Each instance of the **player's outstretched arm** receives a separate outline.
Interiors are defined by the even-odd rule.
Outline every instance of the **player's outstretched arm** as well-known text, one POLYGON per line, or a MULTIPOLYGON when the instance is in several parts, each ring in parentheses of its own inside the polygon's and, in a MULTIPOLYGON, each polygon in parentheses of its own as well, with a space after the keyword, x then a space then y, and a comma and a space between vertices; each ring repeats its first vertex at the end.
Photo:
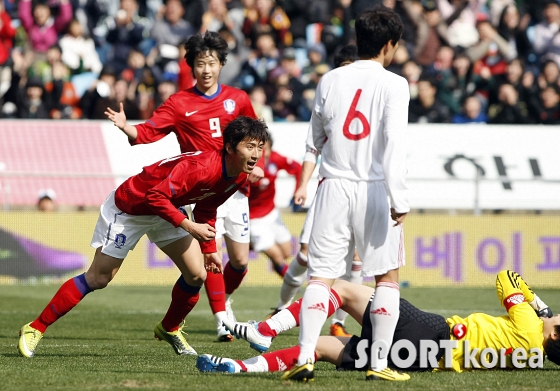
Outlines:
POLYGON ((136 127, 126 123, 126 115, 124 111, 123 103, 121 101, 120 105, 120 109, 118 113, 109 107, 107 109, 104 113, 114 124, 117 127, 125 133, 130 140, 136 140, 138 133, 136 127))

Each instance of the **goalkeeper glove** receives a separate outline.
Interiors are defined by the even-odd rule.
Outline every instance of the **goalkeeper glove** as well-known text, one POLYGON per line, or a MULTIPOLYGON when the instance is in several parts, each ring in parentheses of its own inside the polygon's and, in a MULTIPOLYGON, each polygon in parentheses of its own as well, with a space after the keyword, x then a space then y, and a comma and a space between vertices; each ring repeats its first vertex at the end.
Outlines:
POLYGON ((538 317, 543 317, 550 318, 554 315, 553 314, 549 307, 535 294, 534 295, 534 300, 530 302, 529 301, 530 306, 534 309, 538 317))

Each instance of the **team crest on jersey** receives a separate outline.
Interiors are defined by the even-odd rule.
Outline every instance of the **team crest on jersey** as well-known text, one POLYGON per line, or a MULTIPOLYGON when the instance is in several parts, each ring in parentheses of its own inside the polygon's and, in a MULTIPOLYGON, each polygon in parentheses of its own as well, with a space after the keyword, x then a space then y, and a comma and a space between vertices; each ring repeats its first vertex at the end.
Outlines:
POLYGON ((124 234, 120 233, 115 236, 115 238, 114 243, 116 248, 121 249, 123 245, 124 245, 126 241, 126 237, 124 234))
POLYGON ((277 171, 278 173, 278 168, 276 164, 272 163, 270 163, 267 167, 267 169, 271 175, 276 175, 277 171))
POLYGON ((234 110, 235 112, 236 105, 235 101, 231 99, 228 99, 223 102, 224 108, 228 114, 233 114, 234 110))

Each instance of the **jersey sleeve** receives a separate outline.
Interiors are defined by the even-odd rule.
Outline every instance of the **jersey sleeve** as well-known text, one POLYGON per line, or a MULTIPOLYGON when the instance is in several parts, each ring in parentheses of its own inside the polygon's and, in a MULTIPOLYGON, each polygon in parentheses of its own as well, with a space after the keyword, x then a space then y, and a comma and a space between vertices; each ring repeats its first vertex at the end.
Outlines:
MULTIPOLYGON (((181 164, 175 166, 169 175, 165 179, 146 192, 146 199, 150 208, 154 213, 171 224, 175 227, 179 227, 182 221, 186 218, 171 201, 171 199, 181 197, 187 194, 189 187, 189 177, 183 165, 181 164)), ((190 176, 195 177, 195 172, 190 176)))
POLYGON ((385 151, 383 159, 383 170, 391 206, 399 213, 407 213, 410 209, 408 199, 408 189, 405 183, 405 179, 407 171, 406 162, 405 133, 408 123, 408 106, 410 97, 408 84, 404 78, 398 78, 399 83, 387 91, 386 108, 384 113, 385 151))
POLYGON ((137 138, 134 140, 129 139, 129 143, 132 145, 145 144, 152 143, 161 139, 173 131, 175 127, 175 108, 173 96, 168 99, 159 107, 155 110, 151 118, 143 124, 136 125, 137 133, 137 138))
POLYGON ((302 168, 301 164, 297 162, 290 158, 288 158, 279 154, 276 154, 276 159, 278 163, 278 168, 285 170, 289 174, 296 178, 296 190, 299 186, 300 179, 302 168))
POLYGON ((322 95, 323 85, 323 79, 321 79, 317 87, 310 123, 310 132, 311 137, 308 136, 306 144, 306 151, 314 151, 316 156, 320 155, 327 138, 323 123, 323 111, 325 100, 322 95))
POLYGON ((517 272, 509 270, 504 270, 498 273, 496 281, 496 287, 498 298, 507 311, 510 318, 517 327, 524 330, 528 330, 531 326, 535 324, 538 318, 534 310, 529 304, 534 298, 534 294, 530 288, 517 272))

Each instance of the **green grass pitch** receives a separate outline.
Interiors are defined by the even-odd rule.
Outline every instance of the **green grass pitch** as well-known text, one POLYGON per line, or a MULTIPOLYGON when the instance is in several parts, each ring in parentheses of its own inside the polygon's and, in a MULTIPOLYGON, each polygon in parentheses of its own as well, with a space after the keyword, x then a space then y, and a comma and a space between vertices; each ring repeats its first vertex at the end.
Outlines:
MULTIPOLYGON (((169 303, 171 287, 136 287, 112 286, 89 295, 82 303, 48 330, 33 359, 20 358, 16 348, 19 328, 36 317, 59 287, 58 286, 0 286, 0 390, 188 390, 192 391, 215 390, 363 390, 368 389, 389 390, 556 390, 560 388, 560 368, 549 362, 540 370, 504 371, 478 371, 467 373, 413 373, 410 381, 401 383, 381 382, 365 382, 363 372, 337 372, 331 364, 319 363, 316 367, 316 381, 311 384, 300 384, 280 381, 280 373, 226 375, 222 374, 200 374, 195 367, 196 358, 192 356, 176 356, 169 345, 154 339, 152 330, 161 319, 169 303)), ((407 288, 401 290, 401 295, 420 308, 447 316, 454 314, 465 316, 472 312, 482 311, 494 315, 506 314, 498 302, 494 289, 471 289, 407 288)), ((243 359, 257 355, 243 340, 225 344, 216 342, 214 323, 205 294, 201 291, 201 298, 197 306, 187 319, 187 340, 198 352, 243 359)), ((233 307, 238 320, 262 319, 277 302, 279 287, 246 287, 242 286, 234 296, 233 307)), ((560 290, 539 290, 538 294, 555 312, 560 311, 560 290)), ((272 348, 277 349, 297 344, 298 329, 275 338, 272 348)), ((350 332, 358 333, 359 325, 349 318, 347 325, 350 332)), ((322 332, 328 333, 328 322, 322 332)))

